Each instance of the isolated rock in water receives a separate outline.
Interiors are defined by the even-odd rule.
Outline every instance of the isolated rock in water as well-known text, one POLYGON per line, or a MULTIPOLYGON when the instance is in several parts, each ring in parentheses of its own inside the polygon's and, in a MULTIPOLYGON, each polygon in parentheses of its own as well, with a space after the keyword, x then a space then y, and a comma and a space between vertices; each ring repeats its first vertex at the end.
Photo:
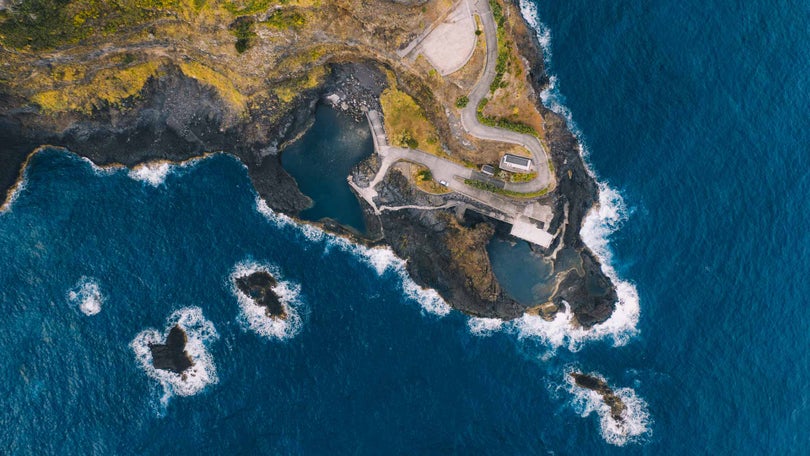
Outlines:
POLYGON ((185 350, 187 339, 186 333, 176 324, 170 331, 165 344, 149 344, 149 348, 152 354, 153 364, 156 369, 161 369, 171 371, 180 374, 193 365, 192 360, 185 350))
POLYGON ((274 277, 266 271, 257 271, 245 276, 238 277, 235 281, 237 286, 240 291, 249 297, 259 306, 264 307, 268 317, 274 318, 287 319, 287 313, 279 298, 273 290, 277 283, 274 277))
POLYGON ((623 415, 627 407, 621 399, 613 391, 604 380, 597 377, 585 374, 575 372, 570 374, 578 387, 592 390, 600 394, 603 400, 610 408, 612 418, 618 423, 622 423, 624 419, 623 415))

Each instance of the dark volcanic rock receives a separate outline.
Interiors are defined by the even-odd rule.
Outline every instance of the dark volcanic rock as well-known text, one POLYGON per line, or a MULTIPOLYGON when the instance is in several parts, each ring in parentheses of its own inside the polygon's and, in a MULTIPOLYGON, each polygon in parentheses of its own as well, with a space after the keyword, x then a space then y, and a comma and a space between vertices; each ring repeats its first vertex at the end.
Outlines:
POLYGON ((626 406, 622 400, 617 396, 604 380, 597 377, 581 373, 575 372, 570 374, 578 387, 588 389, 596 392, 601 395, 603 400, 611 409, 611 415, 614 420, 620 423, 624 421, 623 413, 625 412, 626 406))
POLYGON ((19 108, 25 101, 0 94, 0 190, 3 194, 15 183, 26 156, 39 146, 45 144, 64 147, 101 165, 116 163, 132 166, 142 162, 159 159, 181 161, 208 152, 223 151, 237 156, 248 168, 248 172, 256 190, 272 209, 293 214, 309 206, 310 200, 300 192, 294 179, 282 168, 277 149, 282 140, 304 126, 309 118, 319 95, 315 92, 302 94, 301 100, 290 112, 276 112, 274 106, 256 106, 250 115, 233 122, 222 102, 211 89, 184 75, 172 66, 167 66, 161 78, 149 80, 141 94, 118 107, 107 106, 99 108, 90 115, 71 113, 50 116, 38 113, 36 109, 19 108))
POLYGON ((185 350, 185 346, 187 342, 187 337, 185 332, 179 326, 175 325, 170 331, 165 344, 148 344, 152 355, 154 368, 166 370, 181 374, 194 364, 185 350))
POLYGON ((258 305, 265 308, 265 312, 268 317, 286 319, 287 315, 286 311, 279 298, 273 290, 277 283, 274 277, 265 271, 258 271, 249 275, 236 278, 235 282, 240 291, 244 293, 248 296, 258 305))
MULTIPOLYGON (((380 217, 385 238, 398 256, 407 260, 407 270, 417 284, 435 289, 454 308, 475 316, 508 319, 519 317, 525 311, 522 306, 505 295, 494 277, 485 247, 494 232, 493 226, 485 221, 468 227, 462 226, 445 210, 403 210, 383 212, 380 217)), ((392 172, 392 178, 385 181, 385 186, 398 186, 407 185, 407 181, 397 172, 392 172)), ((396 193, 405 189, 381 189, 381 193, 396 193)))

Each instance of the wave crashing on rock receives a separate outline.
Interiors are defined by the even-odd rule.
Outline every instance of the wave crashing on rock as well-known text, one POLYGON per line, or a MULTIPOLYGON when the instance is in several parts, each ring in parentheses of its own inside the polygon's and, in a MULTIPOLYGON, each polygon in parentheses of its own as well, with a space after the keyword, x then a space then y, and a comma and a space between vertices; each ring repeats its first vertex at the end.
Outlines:
POLYGON ((266 338, 282 340, 291 338, 300 332, 303 325, 301 311, 303 304, 300 285, 282 279, 281 271, 276 266, 248 260, 238 263, 234 268, 229 278, 229 286, 240 307, 239 321, 245 329, 248 329, 266 338))
MULTIPOLYGON (((197 394, 207 386, 218 382, 216 368, 208 346, 219 337, 214 325, 204 317, 200 307, 187 307, 173 312, 167 320, 167 327, 163 332, 150 328, 138 333, 130 344, 140 365, 147 375, 160 383, 164 391, 162 402, 166 402, 172 395, 189 396, 197 394), (161 346, 176 347, 181 340, 178 338, 184 338, 185 344, 181 351, 188 359, 188 363, 170 365, 163 360, 156 365, 153 355, 154 349, 161 346)), ((175 348, 166 348, 174 352, 175 348)))

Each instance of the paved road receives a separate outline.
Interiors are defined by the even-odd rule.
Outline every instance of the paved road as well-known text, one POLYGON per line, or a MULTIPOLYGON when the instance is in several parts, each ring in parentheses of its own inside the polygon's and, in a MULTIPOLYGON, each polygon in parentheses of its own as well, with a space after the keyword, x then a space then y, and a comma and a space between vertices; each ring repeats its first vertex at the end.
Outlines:
POLYGON ((467 106, 462 110, 461 120, 463 128, 471 135, 481 139, 505 142, 523 146, 532 154, 533 160, 539 176, 530 182, 522 183, 507 183, 505 189, 527 193, 541 190, 551 183, 550 171, 548 165, 548 156, 539 140, 534 136, 483 125, 477 120, 477 107, 483 98, 488 94, 490 86, 496 75, 496 69, 498 52, 497 43, 497 29, 488 0, 469 0, 474 11, 478 13, 481 19, 486 42, 486 63, 483 74, 468 97, 469 101, 467 106))

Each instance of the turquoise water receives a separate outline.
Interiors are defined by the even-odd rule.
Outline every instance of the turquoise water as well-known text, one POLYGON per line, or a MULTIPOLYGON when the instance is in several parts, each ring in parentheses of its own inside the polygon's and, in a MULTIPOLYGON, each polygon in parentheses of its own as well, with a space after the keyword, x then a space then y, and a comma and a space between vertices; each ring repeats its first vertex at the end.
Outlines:
POLYGON ((600 216, 589 218, 582 235, 621 279, 622 311, 591 338, 564 325, 528 317, 503 325, 450 312, 432 293, 415 288, 389 251, 362 249, 272 213, 258 203, 242 164, 225 154, 160 171, 99 170, 73 155, 51 150, 35 155, 10 209, 0 214, 1 390, 0 451, 11 454, 158 454, 162 453, 363 454, 803 454, 809 429, 807 275, 810 236, 804 228, 810 208, 807 72, 810 62, 810 8, 804 3, 589 2, 577 0, 538 4, 555 84, 543 100, 567 115, 584 142, 592 168, 604 183, 600 216), (283 328, 253 317, 231 288, 230 277, 237 268, 269 268, 282 280, 285 299, 297 323, 283 328), (188 327, 199 376, 186 381, 158 376, 141 365, 142 341, 159 336, 177 320, 188 327), (566 373, 575 369, 601 373, 630 405, 631 439, 615 434, 598 401, 567 383, 566 373), (638 292, 641 313, 634 313, 634 289, 638 292))
POLYGON ((303 219, 316 221, 325 218, 332 218, 361 232, 366 230, 360 205, 347 183, 346 179, 354 166, 373 153, 373 143, 367 123, 354 121, 351 117, 323 104, 319 104, 316 110, 314 124, 302 137, 284 150, 282 154, 282 165, 296 179, 302 192, 313 199, 313 206, 300 214, 303 219))

